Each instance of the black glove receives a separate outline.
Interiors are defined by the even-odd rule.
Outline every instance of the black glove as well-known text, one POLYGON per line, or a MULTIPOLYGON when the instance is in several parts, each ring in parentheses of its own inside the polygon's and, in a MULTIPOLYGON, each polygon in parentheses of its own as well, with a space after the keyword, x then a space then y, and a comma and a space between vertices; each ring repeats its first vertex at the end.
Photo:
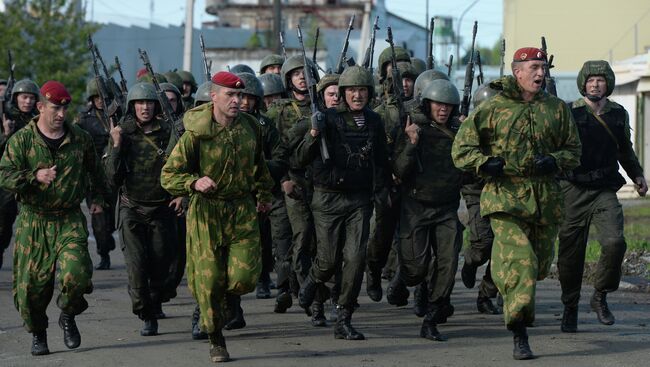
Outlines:
POLYGON ((549 155, 537 155, 534 159, 536 173, 540 175, 547 175, 552 174, 558 171, 559 169, 557 165, 554 157, 549 155))
POLYGON ((311 117, 311 128, 320 132, 324 131, 325 129, 325 116, 322 112, 318 111, 314 113, 313 113, 311 117))
POLYGON ((503 169, 505 165, 505 160, 501 157, 489 157, 487 161, 479 167, 481 171, 489 175, 494 177, 498 177, 503 175, 503 169))

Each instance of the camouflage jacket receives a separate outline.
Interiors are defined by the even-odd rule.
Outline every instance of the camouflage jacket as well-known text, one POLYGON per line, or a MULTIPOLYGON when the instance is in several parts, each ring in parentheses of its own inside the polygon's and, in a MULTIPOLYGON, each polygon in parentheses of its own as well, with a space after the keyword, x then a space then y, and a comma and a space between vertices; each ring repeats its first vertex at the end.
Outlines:
POLYGON ((542 224, 557 223, 562 220, 563 210, 563 203, 559 185, 553 174, 547 175, 539 175, 535 173, 534 157, 539 154, 553 156, 560 171, 567 171, 576 167, 580 160, 581 146, 576 127, 568 107, 563 101, 543 91, 539 92, 532 101, 526 102, 521 97, 521 91, 514 77, 508 76, 492 82, 490 86, 503 92, 483 103, 462 123, 452 148, 452 157, 456 166, 462 170, 473 171, 487 179, 481 195, 481 216, 502 212, 530 221, 542 224), (499 156, 505 160, 504 175, 500 177, 486 177, 478 168, 491 157, 499 156))
POLYGON ((86 197, 89 190, 93 203, 104 206, 104 197, 109 191, 105 175, 99 160, 96 156, 91 137, 84 131, 75 125, 65 122, 66 135, 59 148, 55 151, 51 150, 39 133, 36 124, 38 117, 34 117, 26 127, 16 132, 8 142, 3 156, 0 162, 0 187, 16 194, 18 200, 23 206, 30 207, 37 211, 50 212, 77 208, 86 197), (57 177, 49 186, 39 183, 36 179, 36 171, 42 168, 49 168, 56 165, 57 177))
POLYGON ((188 111, 183 118, 186 132, 180 139, 162 170, 161 183, 168 192, 176 196, 199 195, 207 199, 226 200, 245 197, 247 195, 255 195, 258 202, 270 203, 272 199, 270 191, 274 184, 264 160, 262 139, 259 129, 259 123, 250 115, 240 112, 231 125, 227 127, 221 127, 213 118, 213 103, 210 102, 188 111), (194 191, 191 187, 194 182, 204 176, 208 176, 216 183, 217 189, 205 194, 194 191))
POLYGON ((98 110, 91 105, 84 111, 80 113, 75 121, 79 127, 89 133, 93 141, 97 155, 100 159, 104 154, 108 147, 110 124, 108 121, 103 121, 102 117, 98 110))
POLYGON ((378 106, 374 108, 374 112, 378 113, 384 123, 384 127, 386 132, 386 136, 387 146, 389 150, 389 155, 392 155, 394 148, 394 143, 399 132, 403 127, 399 119, 399 111, 396 100, 392 95, 391 95, 378 106))
POLYGON ((171 199, 169 195, 160 184, 160 173, 166 158, 165 149, 168 145, 172 128, 163 119, 155 118, 152 122, 152 130, 145 134, 132 114, 127 114, 119 124, 122 129, 122 141, 119 147, 113 147, 112 139, 110 139, 109 148, 105 164, 106 174, 110 183, 131 201, 145 205, 157 206, 171 199))

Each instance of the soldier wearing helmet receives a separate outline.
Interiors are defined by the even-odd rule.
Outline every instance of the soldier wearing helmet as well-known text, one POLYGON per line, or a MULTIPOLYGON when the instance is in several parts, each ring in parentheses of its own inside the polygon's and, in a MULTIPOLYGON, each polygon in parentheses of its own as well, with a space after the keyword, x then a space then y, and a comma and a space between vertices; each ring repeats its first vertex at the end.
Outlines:
POLYGON ((243 73, 249 73, 255 75, 255 71, 249 66, 245 64, 237 64, 231 67, 230 68, 230 72, 234 74, 243 73))
POLYGON ((199 86, 196 91, 193 107, 193 108, 209 102, 211 101, 210 96, 210 91, 212 83, 211 81, 207 81, 199 86))
POLYGON ((127 112, 118 125, 110 129, 109 149, 105 163, 106 174, 111 184, 119 190, 118 208, 121 236, 125 250, 125 260, 129 281, 129 294, 131 298, 133 311, 144 323, 140 332, 142 336, 158 335, 158 325, 157 318, 163 317, 161 303, 173 296, 168 285, 168 273, 177 256, 177 238, 176 215, 182 213, 180 198, 174 199, 162 187, 160 183, 161 171, 167 157, 165 150, 168 146, 173 127, 159 116, 160 108, 155 89, 151 83, 137 83, 129 89, 127 97, 127 112))
POLYGON ((194 105, 194 100, 192 96, 197 90, 197 84, 195 79, 192 73, 188 71, 183 70, 181 71, 177 71, 177 74, 181 77, 183 86, 181 90, 182 94, 184 109, 187 110, 191 109, 194 105))
POLYGON ((339 89, 338 85, 340 76, 337 74, 327 74, 318 82, 316 90, 319 95, 319 99, 320 109, 323 110, 330 108, 333 108, 339 105, 340 100, 339 89))
POLYGON ((279 74, 271 73, 263 74, 258 78, 262 84, 264 95, 263 99, 264 105, 264 109, 268 110, 273 102, 279 99, 286 97, 286 91, 282 82, 282 79, 279 74))
POLYGON ((384 129, 380 116, 367 107, 374 90, 374 80, 370 72, 359 66, 350 66, 341 74, 338 85, 341 102, 338 107, 314 114, 311 119, 311 128, 300 144, 294 156, 298 164, 311 167, 314 181, 313 213, 316 226, 317 254, 308 276, 302 285, 299 294, 299 303, 303 308, 311 305, 316 295, 318 286, 329 280, 342 265, 342 286, 337 307, 338 312, 334 334, 336 339, 361 340, 365 337, 350 324, 361 286, 365 264, 365 256, 373 201, 384 202, 388 200, 386 185, 387 169, 387 155, 384 129), (330 160, 323 161, 320 144, 325 137, 330 160))
POLYGON ((626 183, 619 171, 619 162, 635 186, 639 196, 645 196, 648 189, 643 171, 632 146, 628 112, 620 105, 608 99, 614 90, 615 76, 609 64, 602 60, 592 60, 584 63, 578 75, 577 86, 583 97, 572 103, 570 107, 582 144, 582 156, 579 166, 563 175, 561 184, 565 205, 565 217, 560 227, 559 236, 558 266, 564 309, 561 326, 561 331, 572 333, 577 332, 578 309, 585 259, 585 252, 591 223, 597 228, 597 239, 602 249, 593 280, 594 292, 590 300, 590 305, 601 324, 610 325, 615 324, 615 317, 609 309, 606 296, 618 288, 621 277, 621 267, 626 249, 626 243, 623 234, 624 227, 623 214, 616 192, 626 183))
POLYGON ((275 54, 266 55, 262 60, 260 64, 260 76, 267 73, 280 74, 282 66, 285 60, 282 56, 275 54))

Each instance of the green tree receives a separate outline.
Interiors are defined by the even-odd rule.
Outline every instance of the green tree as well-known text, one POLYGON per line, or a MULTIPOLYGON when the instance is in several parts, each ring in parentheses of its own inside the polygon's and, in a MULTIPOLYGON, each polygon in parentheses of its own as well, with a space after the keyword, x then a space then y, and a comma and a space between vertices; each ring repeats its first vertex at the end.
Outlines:
MULTIPOLYGON (((501 39, 499 39, 492 47, 488 47, 479 45, 476 46, 476 50, 480 52, 480 54, 482 65, 489 65, 496 66, 500 65, 501 59, 501 39)), ((462 58, 462 64, 465 65, 469 62, 469 49, 462 58)))
MULTIPOLYGON (((83 95, 90 68, 90 56, 86 42, 87 36, 98 30, 99 26, 85 22, 85 12, 76 7, 77 1, 71 0, 14 0, 5 2, 6 6, 5 12, 0 14, 0 20, 3 35, 0 44, 0 75, 6 78, 9 69, 6 50, 11 50, 14 58, 16 80, 27 78, 35 81, 39 86, 49 80, 57 80, 63 83, 72 95, 74 107, 83 104, 83 95)), ((72 113, 77 108, 70 108, 72 113)))

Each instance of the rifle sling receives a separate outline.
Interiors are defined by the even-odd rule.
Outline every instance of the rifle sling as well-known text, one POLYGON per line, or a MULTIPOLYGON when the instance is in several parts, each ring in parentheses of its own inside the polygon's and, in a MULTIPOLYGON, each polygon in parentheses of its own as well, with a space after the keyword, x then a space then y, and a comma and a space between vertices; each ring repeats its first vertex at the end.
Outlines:
POLYGON ((608 134, 612 139, 616 145, 618 151, 620 147, 617 139, 611 130, 603 119, 592 111, 592 114, 607 132, 608 134))

